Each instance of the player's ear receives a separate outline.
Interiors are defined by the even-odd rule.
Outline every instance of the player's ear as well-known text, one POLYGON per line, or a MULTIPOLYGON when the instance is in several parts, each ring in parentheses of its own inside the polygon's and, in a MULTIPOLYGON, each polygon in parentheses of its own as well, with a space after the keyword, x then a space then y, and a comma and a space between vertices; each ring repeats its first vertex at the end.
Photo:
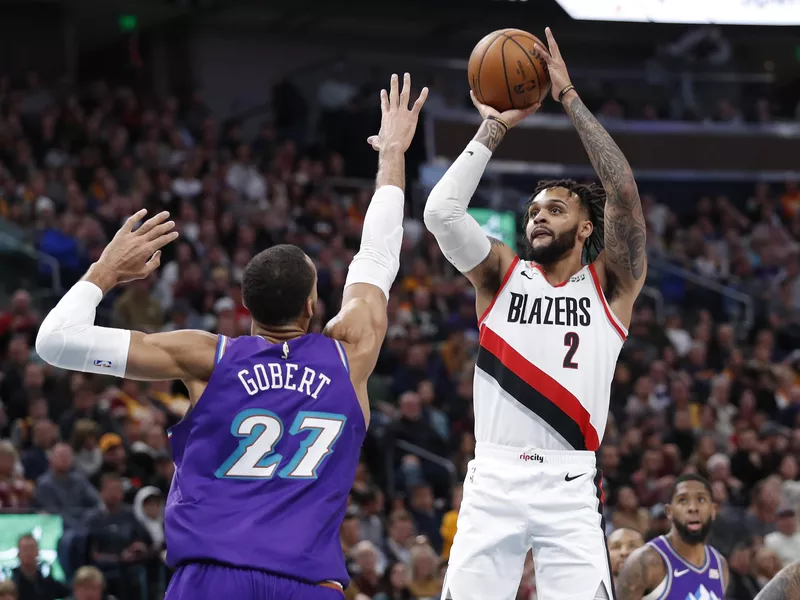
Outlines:
POLYGON ((664 508, 665 512, 665 515, 671 523, 672 520, 671 504, 666 504, 664 508))
POLYGON ((305 315, 309 320, 313 317, 315 310, 316 304, 315 300, 312 295, 307 298, 305 309, 305 315))
POLYGON ((711 507, 711 518, 714 519, 716 518, 718 509, 718 506, 716 502, 712 502, 711 507))
POLYGON ((593 232, 594 228, 592 221, 587 219, 588 220, 583 221, 580 230, 580 235, 584 243, 590 237, 593 232))

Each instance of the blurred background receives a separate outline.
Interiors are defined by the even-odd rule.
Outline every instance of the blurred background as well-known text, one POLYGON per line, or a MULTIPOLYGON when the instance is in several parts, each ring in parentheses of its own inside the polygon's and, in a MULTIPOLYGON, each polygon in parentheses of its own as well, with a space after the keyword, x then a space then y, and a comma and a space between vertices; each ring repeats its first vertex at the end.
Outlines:
MULTIPOLYGON (((779 1, 417 0, 370 2, 363 0, 30 0, 0 3, 0 567, 0 600, 161 598, 171 573, 164 565, 163 503, 173 471, 165 430, 181 418, 189 404, 181 383, 144 384, 56 371, 37 358, 32 344, 42 317, 97 257, 124 219, 140 207, 172 210, 182 235, 150 279, 112 291, 98 310, 98 323, 147 331, 199 328, 234 336, 250 331, 239 287, 242 269, 253 254, 275 243, 298 243, 320 269, 316 331, 338 310, 347 266, 358 246, 363 217, 373 190, 376 157, 365 141, 379 126, 378 92, 393 72, 411 71, 415 86, 432 89, 408 160, 408 198, 402 266, 389 305, 390 332, 369 388, 373 415, 341 539, 354 580, 347 600, 438 599, 460 502, 460 482, 473 452, 472 385, 478 330, 471 286, 445 260, 420 221, 426 194, 476 131, 479 119, 469 101, 466 68, 472 46, 491 30, 513 26, 540 35, 551 26, 579 93, 616 139, 634 168, 647 219, 650 268, 616 372, 609 424, 599 456, 606 492, 608 533, 627 526, 649 539, 668 530, 663 507, 675 476, 694 471, 710 478, 719 509, 710 540, 731 562, 730 598, 748 600, 785 564, 800 558, 795 512, 800 502, 800 188, 800 1, 779 1)), ((583 149, 560 105, 548 100, 539 113, 514 130, 500 146, 470 207, 486 230, 519 248, 521 208, 539 178, 595 179, 583 149)), ((519 600, 536 598, 535 572, 529 559, 518 593, 519 600)))

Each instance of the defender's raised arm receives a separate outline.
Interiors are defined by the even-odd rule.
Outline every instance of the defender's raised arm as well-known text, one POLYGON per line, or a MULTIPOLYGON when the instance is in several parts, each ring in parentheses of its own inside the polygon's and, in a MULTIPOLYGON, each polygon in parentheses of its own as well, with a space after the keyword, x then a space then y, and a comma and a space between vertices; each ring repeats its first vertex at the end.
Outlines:
POLYGON ((368 415, 366 381, 374 368, 387 328, 386 310, 389 293, 398 271, 403 232, 405 173, 405 152, 410 145, 416 130, 420 111, 429 92, 425 87, 410 109, 411 77, 406 72, 401 92, 397 75, 392 76, 389 92, 381 91, 382 127, 378 135, 370 137, 368 141, 379 154, 379 164, 376 179, 376 189, 364 219, 360 249, 350 265, 343 295, 341 312, 327 324, 324 334, 344 342, 351 368, 351 379, 361 402, 363 411, 368 415))

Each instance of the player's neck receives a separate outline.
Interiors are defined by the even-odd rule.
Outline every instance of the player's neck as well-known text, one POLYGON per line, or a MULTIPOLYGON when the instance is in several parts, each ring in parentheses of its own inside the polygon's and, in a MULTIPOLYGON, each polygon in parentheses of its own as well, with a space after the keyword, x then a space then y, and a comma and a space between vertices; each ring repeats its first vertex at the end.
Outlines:
POLYGON ((583 268, 580 254, 575 255, 569 254, 560 260, 546 265, 535 263, 541 269, 549 283, 554 286, 561 284, 565 282, 583 268))
POLYGON ((705 563, 706 557, 705 543, 691 544, 685 542, 676 532, 672 531, 666 535, 672 547, 678 555, 689 563, 698 567, 702 567, 705 563))
POLYGON ((291 340, 302 336, 309 332, 298 324, 292 324, 290 325, 269 327, 269 328, 258 325, 254 326, 251 330, 251 335, 255 336, 259 336, 264 338, 271 343, 278 343, 291 340))

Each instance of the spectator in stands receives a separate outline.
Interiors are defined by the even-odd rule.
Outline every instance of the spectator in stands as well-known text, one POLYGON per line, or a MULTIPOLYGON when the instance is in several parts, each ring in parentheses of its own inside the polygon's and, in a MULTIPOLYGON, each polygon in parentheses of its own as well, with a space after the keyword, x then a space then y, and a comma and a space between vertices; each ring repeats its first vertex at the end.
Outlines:
POLYGON ((418 600, 438 600, 442 587, 442 580, 439 573, 439 558, 434 549, 428 543, 417 543, 411 548, 410 555, 411 566, 410 571, 411 581, 409 587, 418 600))
POLYGON ((9 580, 0 581, 0 600, 20 600, 17 591, 16 587, 13 581, 9 580))
POLYGON ((77 571, 73 579, 72 586, 72 594, 67 600, 117 600, 114 596, 105 593, 105 580, 101 571, 95 567, 91 566, 84 566, 77 571))
POLYGON ((99 471, 101 467, 103 458, 102 453, 98 445, 98 441, 100 436, 100 429, 97 423, 89 419, 78 419, 72 428, 72 434, 70 443, 73 450, 73 460, 75 468, 84 475, 91 480, 99 471))
POLYGON ((353 549, 352 554, 355 560, 356 574, 350 585, 358 592, 372 598, 377 592, 380 581, 381 575, 378 569, 379 552, 371 542, 365 540, 358 543, 353 549))
POLYGON ((380 592, 375 596, 374 600, 416 600, 410 588, 410 580, 408 568, 404 562, 398 561, 389 565, 384 573, 380 588, 380 592))
POLYGON ((780 507, 777 513, 777 530, 766 535, 764 539, 765 547, 774 551, 779 558, 783 567, 793 562, 800 560, 800 534, 797 530, 797 523, 795 509, 790 506, 780 507))
POLYGON ((757 482, 753 490, 751 502, 744 519, 751 534, 762 538, 768 534, 776 530, 777 513, 780 503, 780 478, 772 477, 757 482))
POLYGON ((110 589, 114 590, 117 595, 124 598, 136 597, 127 587, 137 580, 130 573, 142 571, 141 563, 151 554, 152 541, 146 529, 139 523, 130 507, 123 504, 124 493, 122 481, 118 475, 106 472, 101 479, 100 494, 104 505, 88 517, 89 545, 92 561, 103 573, 110 589))
POLYGON ((25 534, 18 539, 18 554, 20 565, 12 570, 11 579, 16 587, 19 600, 55 600, 69 595, 69 587, 54 579, 51 574, 43 575, 38 562, 39 558, 39 548, 36 539, 31 534, 25 534))
POLYGON ((61 437, 65 440, 72 439, 74 424, 81 419, 87 419, 96 423, 103 432, 112 430, 113 425, 107 412, 99 406, 97 395, 93 388, 93 380, 84 373, 74 372, 69 375, 71 397, 72 401, 71 407, 66 410, 62 416, 60 422, 61 437))
POLYGON ((86 512, 99 506, 101 501, 100 496, 84 475, 72 470, 72 450, 67 444, 59 443, 52 448, 50 456, 50 469, 36 481, 35 502, 38 507, 51 514, 57 514, 62 517, 65 530, 78 530, 82 529, 86 512))
POLYGON ((425 535, 433 548, 437 553, 441 553, 443 540, 440 530, 442 521, 442 514, 435 507, 435 500, 431 486, 426 484, 419 484, 411 488, 410 512, 415 522, 416 530, 418 534, 425 535))
POLYGON ((463 496, 463 487, 460 483, 456 483, 453 488, 450 504, 450 509, 443 517, 440 531, 443 543, 441 556, 444 561, 448 561, 450 552, 457 529, 457 520, 463 496))
POLYGON ((753 573, 760 589, 765 586, 780 570, 782 567, 780 559, 774 551, 766 547, 762 547, 756 550, 753 567, 753 573))
POLYGON ((38 480, 47 470, 50 463, 48 455, 54 447, 58 438, 58 432, 55 424, 48 420, 42 419, 33 423, 32 442, 32 446, 22 455, 22 463, 26 479, 34 481, 38 480))
POLYGON ((389 524, 389 535, 386 542, 385 553, 388 559, 395 562, 400 561, 410 568, 411 559, 410 550, 414 540, 414 535, 413 522, 410 515, 406 512, 401 510, 396 510, 390 515, 389 524))
POLYGON ((11 442, 2 439, 0 443, 0 509, 7 510, 17 510, 29 508, 33 490, 31 483, 20 476, 17 451, 11 442))
POLYGON ((726 592, 726 598, 730 600, 753 600, 760 589, 760 587, 755 577, 751 575, 751 571, 753 556, 753 549, 745 544, 740 544, 733 549, 728 559, 730 576, 730 582, 727 587, 726 592))
POLYGON ((617 489, 616 508, 613 513, 612 522, 614 528, 619 529, 627 528, 642 534, 648 531, 649 525, 649 516, 648 511, 644 508, 639 506, 639 501, 632 487, 624 486, 617 489))

